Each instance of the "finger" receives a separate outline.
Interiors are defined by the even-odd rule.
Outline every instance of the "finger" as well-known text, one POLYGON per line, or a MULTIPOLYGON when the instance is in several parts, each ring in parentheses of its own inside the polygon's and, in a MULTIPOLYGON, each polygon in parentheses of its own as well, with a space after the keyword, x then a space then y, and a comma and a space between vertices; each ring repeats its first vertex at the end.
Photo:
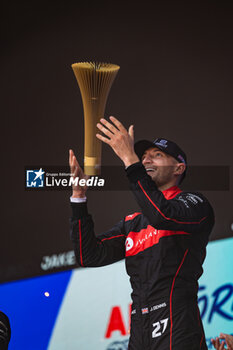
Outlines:
POLYGON ((74 167, 72 171, 72 176, 75 180, 76 177, 78 177, 78 168, 76 167, 74 167))
POLYGON ((71 166, 72 157, 73 153, 72 149, 70 149, 69 152, 69 165, 71 166))
POLYGON ((75 156, 73 154, 72 158, 71 163, 74 168, 76 164, 74 163, 76 163, 75 160, 75 156))
POLYGON ((214 339, 211 341, 214 347, 216 348, 216 340, 214 339))
POLYGON ((110 140, 107 138, 99 134, 96 134, 96 137, 100 140, 105 143, 110 144, 110 140))
POLYGON ((220 333, 220 337, 223 338, 225 338, 227 335, 228 334, 220 333))
POLYGON ((102 124, 98 123, 97 124, 98 129, 104 133, 104 134, 110 138, 111 138, 112 135, 113 137, 113 133, 106 128, 105 128, 102 124))
POLYGON ((113 134, 118 131, 119 131, 114 125, 106 120, 107 119, 101 118, 100 120, 102 124, 104 124, 113 134))
POLYGON ((74 177, 76 177, 78 173, 78 167, 76 167, 76 166, 72 164, 71 169, 71 175, 74 177))
POLYGON ((71 149, 70 151, 70 156, 69 163, 70 161, 70 166, 77 165, 79 166, 78 162, 75 155, 74 154, 74 153, 71 149))
POLYGON ((213 338, 211 341, 212 344, 216 349, 215 344, 216 346, 215 341, 213 338))
POLYGON ((225 346, 225 342, 224 341, 222 342, 221 343, 219 350, 223 350, 225 346))
POLYGON ((123 132, 126 132, 126 130, 122 123, 117 119, 115 117, 111 116, 109 118, 118 129, 123 132))
POLYGON ((72 156, 71 167, 71 172, 74 178, 75 177, 76 177, 80 171, 81 168, 80 167, 75 156, 72 156))
POLYGON ((132 140, 133 142, 134 140, 134 127, 132 124, 129 128, 128 132, 130 137, 132 140))
POLYGON ((73 174, 75 170, 75 165, 73 163, 73 157, 71 153, 70 152, 69 163, 70 169, 70 173, 73 174))
POLYGON ((226 344, 228 349, 231 350, 233 349, 233 336, 226 334, 224 336, 226 344))
POLYGON ((75 155, 73 155, 73 161, 74 165, 80 167, 80 166, 75 155))

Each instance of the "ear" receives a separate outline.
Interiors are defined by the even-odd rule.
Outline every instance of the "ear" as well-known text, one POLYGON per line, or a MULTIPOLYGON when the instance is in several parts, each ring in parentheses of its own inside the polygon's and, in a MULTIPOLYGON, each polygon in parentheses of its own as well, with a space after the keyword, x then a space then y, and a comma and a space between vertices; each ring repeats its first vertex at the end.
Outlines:
POLYGON ((179 175, 183 174, 186 168, 186 165, 183 163, 180 163, 176 164, 176 166, 174 172, 175 175, 179 175))

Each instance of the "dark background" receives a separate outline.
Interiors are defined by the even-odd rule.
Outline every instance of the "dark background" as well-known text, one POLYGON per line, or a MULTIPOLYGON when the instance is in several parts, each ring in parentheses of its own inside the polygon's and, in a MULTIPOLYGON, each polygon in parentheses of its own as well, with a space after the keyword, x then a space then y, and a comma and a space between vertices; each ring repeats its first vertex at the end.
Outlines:
MULTIPOLYGON (((71 66, 74 62, 94 60, 119 64, 121 68, 113 85, 107 102, 106 116, 114 115, 126 125, 135 124, 135 139, 147 138, 153 140, 157 137, 164 137, 175 141, 186 151, 190 166, 225 166, 232 167, 232 115, 233 109, 232 96, 233 54, 232 39, 233 29, 231 1, 162 1, 150 2, 78 2, 61 5, 43 4, 35 5, 10 4, 4 6, 1 12, 1 144, 1 164, 2 206, 0 259, 1 263, 1 282, 65 269, 71 266, 58 267, 45 272, 39 267, 44 256, 51 256, 73 250, 69 239, 70 191, 25 191, 25 166, 33 165, 64 166, 68 164, 68 149, 73 148, 79 159, 83 158, 84 128, 81 96, 71 66)), ((89 196, 89 209, 95 220, 96 233, 106 230, 125 215, 138 210, 132 194, 127 191, 90 191, 89 196)), ((230 190, 220 191, 203 191, 213 205, 216 216, 216 224, 210 239, 214 240, 232 236, 232 180, 230 190)), ((103 145, 103 165, 121 165, 120 161, 108 147, 103 145)))

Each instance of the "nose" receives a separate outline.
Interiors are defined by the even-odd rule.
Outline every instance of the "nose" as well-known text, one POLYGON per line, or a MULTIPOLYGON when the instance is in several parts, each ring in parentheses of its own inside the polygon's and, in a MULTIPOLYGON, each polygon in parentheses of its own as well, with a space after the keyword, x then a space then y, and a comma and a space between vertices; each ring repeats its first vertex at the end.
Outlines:
POLYGON ((150 164, 151 162, 151 157, 149 153, 145 154, 143 159, 142 162, 143 166, 145 164, 150 164))

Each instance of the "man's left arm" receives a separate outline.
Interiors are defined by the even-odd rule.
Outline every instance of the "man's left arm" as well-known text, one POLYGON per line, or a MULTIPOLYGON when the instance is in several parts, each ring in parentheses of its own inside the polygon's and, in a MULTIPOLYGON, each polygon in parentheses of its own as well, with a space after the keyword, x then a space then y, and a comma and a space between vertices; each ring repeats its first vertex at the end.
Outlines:
POLYGON ((99 134, 96 135, 98 139, 109 145, 125 165, 127 174, 131 184, 131 188, 143 213, 154 227, 158 229, 183 231, 188 232, 195 232, 200 231, 200 227, 207 225, 208 229, 213 226, 214 220, 213 210, 208 202, 203 196, 195 202, 188 199, 185 194, 178 197, 172 200, 166 200, 162 192, 158 190, 155 183, 146 172, 144 167, 135 153, 134 148, 134 138, 133 125, 131 125, 127 131, 120 121, 111 116, 110 119, 112 123, 103 118, 100 121, 97 125, 98 129, 103 132, 104 136, 99 134))
POLYGON ((200 227, 204 227, 206 225, 213 225, 214 221, 214 216, 212 208, 207 200, 203 195, 194 193, 182 192, 173 199, 169 200, 166 199, 161 191, 157 188, 155 183, 146 172, 144 166, 139 162, 132 165, 126 169, 127 175, 130 182, 130 186, 143 213, 148 219, 152 225, 158 229, 171 230, 180 230, 188 232, 195 232, 200 230, 200 227))

